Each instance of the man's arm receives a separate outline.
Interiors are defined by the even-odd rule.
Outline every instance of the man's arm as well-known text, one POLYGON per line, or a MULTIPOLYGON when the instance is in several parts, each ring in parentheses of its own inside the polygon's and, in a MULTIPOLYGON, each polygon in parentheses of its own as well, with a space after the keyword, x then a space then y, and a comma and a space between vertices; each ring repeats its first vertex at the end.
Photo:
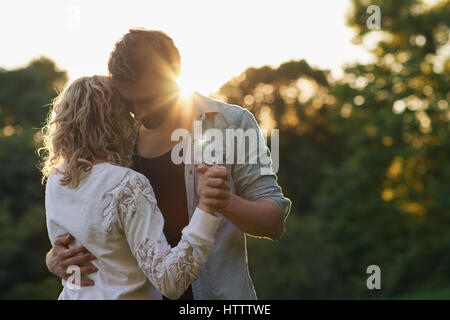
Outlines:
MULTIPOLYGON (((72 265, 79 265, 81 275, 87 275, 98 271, 96 267, 90 262, 96 258, 93 255, 87 251, 86 247, 80 246, 69 248, 68 246, 74 239, 69 233, 56 238, 53 248, 49 252, 46 257, 46 264, 49 271, 59 277, 59 278, 66 279, 71 275, 66 272, 68 267, 72 265)), ((93 280, 87 279, 81 279, 81 286, 92 286, 95 284, 93 280)))
MULTIPOLYGON (((280 239, 285 227, 283 211, 274 202, 267 200, 259 200, 251 201, 230 193, 228 181, 228 174, 225 167, 221 166, 216 166, 209 169, 206 174, 208 178, 206 184, 209 188, 202 192, 201 196, 203 196, 202 203, 220 212, 231 222, 242 231, 251 235, 259 237, 266 237, 277 240, 280 239)), ((204 170, 199 167, 198 171, 204 170)))
MULTIPOLYGON (((290 210, 291 204, 290 200, 284 197, 278 184, 276 176, 272 169, 271 160, 267 163, 250 163, 250 155, 255 156, 257 145, 246 142, 237 145, 233 155, 246 151, 244 164, 235 163, 231 173, 236 189, 236 196, 225 190, 230 189, 224 182, 211 180, 215 189, 204 195, 204 203, 220 212, 229 220, 242 231, 251 235, 259 237, 268 237, 272 239, 279 239, 283 233, 285 226, 284 222, 290 210), (222 199, 227 199, 226 204, 222 199)), ((271 156, 255 119, 251 113, 246 110, 242 114, 239 127, 245 131, 250 129, 255 131, 259 144, 264 147, 256 153, 260 155, 266 154, 271 156)), ((220 169, 209 168, 208 175, 212 178, 223 178, 226 171, 226 167, 215 166, 220 169)))
POLYGON ((225 216, 242 231, 250 235, 260 237, 267 237, 274 240, 279 240, 284 232, 285 224, 282 211, 277 205, 270 201, 264 200, 249 201, 238 196, 231 194, 230 205, 219 211, 225 216))

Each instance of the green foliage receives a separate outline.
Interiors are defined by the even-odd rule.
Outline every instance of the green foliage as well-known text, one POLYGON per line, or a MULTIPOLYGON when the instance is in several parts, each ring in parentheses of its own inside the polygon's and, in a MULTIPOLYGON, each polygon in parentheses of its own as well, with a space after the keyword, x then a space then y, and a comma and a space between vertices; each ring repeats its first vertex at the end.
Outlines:
POLYGON ((450 288, 445 288, 441 289, 427 291, 423 291, 406 295, 403 295, 396 298, 396 299, 401 300, 447 300, 450 295, 450 288))
MULTIPOLYGON (((357 32, 355 43, 366 44, 381 39, 372 51, 375 62, 365 65, 354 65, 346 68, 343 78, 326 84, 315 79, 310 72, 287 72, 283 64, 279 69, 261 68, 262 77, 254 77, 258 70, 250 69, 223 86, 220 93, 233 103, 246 105, 264 126, 266 115, 260 111, 270 104, 273 119, 281 130, 279 180, 285 192, 293 201, 293 211, 287 221, 287 232, 281 240, 273 244, 253 239, 249 240, 249 261, 259 298, 390 298, 406 296, 408 292, 432 291, 449 285, 450 247, 448 232, 450 225, 450 149, 448 136, 450 115, 449 60, 444 48, 449 42, 449 0, 429 8, 420 1, 355 1, 348 22, 357 32), (380 5, 382 17, 382 31, 373 31, 366 28, 367 6, 373 4, 380 5), (382 275, 382 290, 368 290, 366 286, 366 268, 371 264, 379 265, 382 275), (276 98, 265 95, 258 100, 258 89, 270 84, 276 98), (302 92, 308 91, 311 85, 300 79, 307 79, 315 84, 315 93, 307 99, 302 99, 302 92)), ((289 70, 303 70, 304 61, 291 61, 289 70)))
POLYGON ((56 94, 56 90, 67 80, 65 72, 57 70, 53 62, 45 58, 41 58, 32 62, 24 68, 8 71, 0 69, 0 182, 0 252, 0 285, 1 291, 0 298, 17 299, 21 298, 36 299, 53 299, 57 297, 60 286, 59 281, 49 274, 44 262, 45 256, 50 246, 46 229, 44 205, 44 187, 40 184, 41 177, 38 167, 39 158, 35 152, 41 143, 39 130, 46 118, 48 111, 48 105, 56 94))
POLYGON ((304 216, 292 211, 285 235, 278 241, 262 240, 249 237, 247 239, 250 272, 256 288, 258 299, 314 299, 323 298, 327 288, 323 286, 330 282, 330 275, 328 271, 332 264, 330 257, 329 248, 324 241, 322 221, 310 216, 304 216), (306 257, 310 261, 303 261, 306 257))

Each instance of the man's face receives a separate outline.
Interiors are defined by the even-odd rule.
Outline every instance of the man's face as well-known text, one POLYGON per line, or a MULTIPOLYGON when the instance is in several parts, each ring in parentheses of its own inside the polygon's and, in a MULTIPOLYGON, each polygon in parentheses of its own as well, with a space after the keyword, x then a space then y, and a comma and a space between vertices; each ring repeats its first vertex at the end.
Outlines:
POLYGON ((176 83, 165 78, 154 76, 150 75, 144 75, 140 81, 132 85, 120 88, 119 91, 121 95, 130 105, 130 110, 134 115, 136 120, 140 121, 147 129, 156 129, 164 122, 173 106, 175 105, 179 95, 179 91, 176 83))

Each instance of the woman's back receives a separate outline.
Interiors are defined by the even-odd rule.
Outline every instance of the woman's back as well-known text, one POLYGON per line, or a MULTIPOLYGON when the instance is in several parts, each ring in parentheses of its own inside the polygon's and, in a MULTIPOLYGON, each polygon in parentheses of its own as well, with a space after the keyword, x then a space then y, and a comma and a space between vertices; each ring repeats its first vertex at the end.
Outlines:
POLYGON ((59 184, 61 174, 51 174, 48 180, 46 188, 46 208, 48 231, 52 244, 57 236, 67 233, 72 234, 77 241, 72 245, 82 245, 97 258, 93 263, 100 271, 89 276, 95 282, 95 286, 79 289, 70 289, 66 285, 59 298, 66 299, 160 299, 161 295, 148 281, 138 264, 130 249, 128 242, 122 231, 115 224, 117 220, 117 212, 114 212, 114 204, 121 195, 116 192, 111 193, 130 175, 138 174, 130 169, 105 162, 94 165, 88 176, 82 180, 78 188, 74 189, 59 184))
POLYGON ((147 178, 141 174, 130 169, 104 162, 93 166, 87 177, 83 178, 77 189, 60 185, 60 174, 51 174, 47 182, 46 197, 47 225, 52 246, 57 237, 69 232, 76 240, 75 245, 82 245, 97 258, 93 263, 98 270, 92 277, 96 284, 91 287, 71 288, 63 281, 64 288, 59 299, 161 299, 163 294, 172 299, 178 299, 197 277, 208 259, 221 219, 206 212, 197 207, 192 216, 188 225, 182 230, 182 237, 176 247, 172 248, 168 243, 163 231, 164 219, 157 205, 153 190, 147 178))

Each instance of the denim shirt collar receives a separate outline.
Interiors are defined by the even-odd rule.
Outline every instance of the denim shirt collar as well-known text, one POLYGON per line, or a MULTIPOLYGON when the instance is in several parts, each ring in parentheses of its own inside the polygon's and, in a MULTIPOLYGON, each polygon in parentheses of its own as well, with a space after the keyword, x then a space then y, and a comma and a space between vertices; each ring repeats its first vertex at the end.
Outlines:
POLYGON ((220 112, 219 111, 219 107, 217 102, 211 99, 200 94, 196 91, 194 91, 192 99, 193 99, 193 103, 195 115, 195 120, 204 120, 207 114, 220 112))

